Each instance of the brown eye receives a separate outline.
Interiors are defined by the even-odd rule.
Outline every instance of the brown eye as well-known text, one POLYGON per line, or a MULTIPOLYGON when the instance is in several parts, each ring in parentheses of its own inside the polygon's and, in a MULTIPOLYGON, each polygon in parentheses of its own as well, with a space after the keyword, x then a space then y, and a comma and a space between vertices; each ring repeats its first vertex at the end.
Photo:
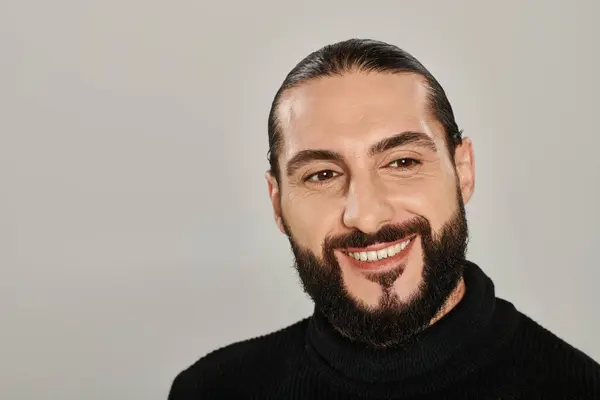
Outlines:
POLYGON ((420 163, 418 160, 410 158, 402 158, 392 162, 387 165, 393 168, 404 169, 406 170, 411 169, 417 167, 420 163))
POLYGON ((326 181, 339 175, 337 172, 330 170, 323 170, 311 175, 306 179, 307 181, 318 182, 326 181))

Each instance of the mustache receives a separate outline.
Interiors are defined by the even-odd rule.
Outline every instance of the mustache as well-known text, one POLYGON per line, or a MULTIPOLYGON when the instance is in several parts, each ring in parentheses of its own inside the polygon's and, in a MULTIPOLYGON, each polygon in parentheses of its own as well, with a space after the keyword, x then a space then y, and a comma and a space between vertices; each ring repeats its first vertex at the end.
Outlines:
POLYGON ((359 230, 355 230, 347 234, 335 236, 330 236, 325 239, 323 249, 328 250, 353 247, 358 248, 367 247, 377 243, 386 242, 392 242, 397 241, 411 235, 420 234, 425 237, 431 236, 431 227, 426 218, 418 216, 403 222, 404 223, 385 225, 376 232, 372 234, 365 233, 359 230))

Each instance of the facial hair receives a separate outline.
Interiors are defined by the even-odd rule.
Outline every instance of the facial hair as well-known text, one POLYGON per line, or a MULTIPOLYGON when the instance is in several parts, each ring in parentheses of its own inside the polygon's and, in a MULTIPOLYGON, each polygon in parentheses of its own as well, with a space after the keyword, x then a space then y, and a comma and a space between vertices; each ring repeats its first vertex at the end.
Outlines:
POLYGON ((398 225, 386 225, 374 234, 366 234, 359 230, 343 235, 325 238, 321 258, 317 257, 313 252, 298 245, 285 221, 283 222, 295 259, 295 266, 305 292, 312 298, 316 307, 339 332, 352 340, 376 348, 404 345, 428 326, 441 309, 457 286, 462 276, 468 240, 468 230, 463 199, 458 195, 458 205, 454 215, 434 234, 427 218, 419 216, 398 225), (415 234, 421 238, 424 265, 421 282, 417 291, 408 301, 402 302, 393 291, 393 284, 404 269, 405 264, 384 273, 374 273, 367 275, 368 279, 381 285, 383 294, 377 307, 367 309, 345 289, 341 268, 334 254, 335 249, 360 248, 383 242, 394 242, 415 234))

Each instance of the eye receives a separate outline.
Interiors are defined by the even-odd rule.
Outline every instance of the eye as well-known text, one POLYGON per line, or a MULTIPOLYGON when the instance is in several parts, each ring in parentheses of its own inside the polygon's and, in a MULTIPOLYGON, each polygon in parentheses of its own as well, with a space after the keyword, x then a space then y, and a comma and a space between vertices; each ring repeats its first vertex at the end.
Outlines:
POLYGON ((397 160, 396 160, 388 164, 389 167, 395 168, 403 170, 409 170, 418 167, 421 163, 420 161, 412 158, 402 158, 397 160))
POLYGON ((340 175, 340 174, 334 171, 330 170, 323 170, 309 176, 305 179, 305 181, 314 182, 321 182, 326 181, 340 175))

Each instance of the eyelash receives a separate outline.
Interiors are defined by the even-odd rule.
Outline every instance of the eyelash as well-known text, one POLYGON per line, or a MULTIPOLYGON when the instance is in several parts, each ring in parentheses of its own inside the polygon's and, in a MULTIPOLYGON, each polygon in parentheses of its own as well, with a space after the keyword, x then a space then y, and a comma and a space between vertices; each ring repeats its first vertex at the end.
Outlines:
POLYGON ((332 170, 322 170, 318 172, 310 175, 305 178, 304 181, 307 182, 319 184, 322 184, 332 179, 333 179, 333 177, 324 179, 325 180, 312 180, 312 178, 324 173, 329 173, 338 174, 334 177, 341 175, 338 173, 332 170))
MULTIPOLYGON (((386 167, 389 167, 393 169, 408 170, 419 167, 423 163, 416 159, 408 157, 402 157, 404 158, 397 159, 387 164, 386 167), (402 162, 409 162, 411 165, 407 167, 406 166, 402 167, 390 167, 391 164, 398 163, 402 162)), ((310 175, 305 178, 304 181, 313 183, 322 184, 340 175, 341 174, 332 170, 322 170, 318 172, 310 175), (321 180, 312 180, 312 178, 324 173, 330 173, 337 174, 335 176, 321 180)))
POLYGON ((411 165, 413 166, 403 167, 405 168, 399 167, 393 167, 391 168, 404 169, 410 169, 415 168, 421 165, 423 163, 422 162, 416 159, 408 157, 402 157, 404 158, 397 159, 386 165, 388 165, 389 166, 394 163, 398 163, 403 161, 407 161, 413 164, 411 165))

